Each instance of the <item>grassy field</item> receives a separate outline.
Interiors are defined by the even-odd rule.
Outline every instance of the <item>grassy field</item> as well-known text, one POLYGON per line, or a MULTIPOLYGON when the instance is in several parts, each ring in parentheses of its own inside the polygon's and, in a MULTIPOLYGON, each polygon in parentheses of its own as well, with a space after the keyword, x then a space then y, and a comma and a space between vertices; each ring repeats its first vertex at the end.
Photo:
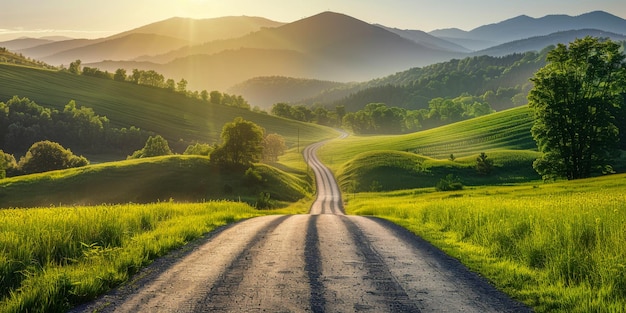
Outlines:
POLYGON ((63 312, 73 305, 93 299, 98 295, 123 282, 152 260, 203 235, 217 227, 243 219, 268 214, 282 214, 305 213, 308 209, 307 204, 300 203, 283 210, 256 210, 244 203, 228 202, 213 202, 189 204, 164 202, 145 205, 131 204, 108 206, 39 208, 0 210, 0 308, 0 312, 63 312))
POLYGON ((419 189, 380 193, 360 193, 347 196, 346 212, 350 214, 378 216, 392 221, 423 237, 489 279, 500 289, 531 306, 538 312, 624 312, 626 305, 626 230, 626 175, 619 174, 596 178, 550 184, 530 183, 511 186, 474 187, 455 192, 434 192, 434 188, 419 189))
POLYGON ((532 120, 528 107, 524 106, 436 128, 409 134, 396 136, 351 136, 343 140, 332 141, 320 149, 320 157, 330 168, 336 171, 344 164, 363 152, 395 150, 409 152, 437 159, 448 159, 451 153, 458 158, 477 154, 481 152, 486 152, 504 150, 536 150, 536 145, 531 136, 530 131, 532 120))
POLYGON ((178 201, 197 202, 214 199, 221 199, 243 201, 254 204, 260 192, 269 192, 272 200, 280 202, 295 202, 312 194, 311 179, 305 170, 297 170, 284 165, 281 169, 261 164, 255 166, 254 171, 259 176, 246 175, 243 170, 227 170, 211 164, 207 157, 176 155, 105 163, 83 167, 15 177, 0 180, 0 208, 60 205, 98 205, 104 203, 144 203, 173 200, 178 201))
MULTIPOLYGON (((161 89, 104 79, 75 75, 64 72, 45 70, 0 64, 0 101, 6 101, 15 95, 28 98, 40 105, 61 110, 71 100, 75 100, 78 106, 91 107, 97 115, 106 116, 116 128, 135 126, 148 131, 152 131, 164 137, 172 144, 180 141, 213 143, 218 142, 223 125, 239 116, 263 126, 267 133, 277 133, 283 136, 289 146, 296 146, 298 142, 303 146, 320 140, 337 136, 337 132, 330 128, 317 125, 279 118, 271 115, 255 113, 247 110, 220 105, 213 105, 203 101, 189 98, 177 93, 161 89)), ((207 90, 213 90, 208 85, 207 90)))
POLYGON ((476 159, 478 154, 461 157, 453 161, 445 159, 440 160, 408 152, 388 150, 367 152, 359 154, 341 166, 337 171, 337 176, 342 190, 350 192, 377 191, 386 191, 430 187, 435 186, 440 179, 450 174, 461 179, 462 184, 472 186, 492 184, 507 184, 541 179, 532 167, 533 161, 539 156, 538 152, 526 150, 493 150, 488 153, 488 158, 494 160, 493 171, 488 175, 479 175, 475 168, 476 159))

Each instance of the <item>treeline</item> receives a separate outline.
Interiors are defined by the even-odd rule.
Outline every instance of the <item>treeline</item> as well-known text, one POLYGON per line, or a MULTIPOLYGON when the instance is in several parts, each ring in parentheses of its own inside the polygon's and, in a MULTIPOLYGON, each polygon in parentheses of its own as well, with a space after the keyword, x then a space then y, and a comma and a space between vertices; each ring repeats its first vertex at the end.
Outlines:
POLYGON ((351 129, 355 134, 397 134, 413 132, 423 129, 431 128, 463 120, 493 113, 494 111, 483 98, 465 95, 453 99, 437 98, 430 100, 428 109, 410 110, 397 107, 389 107, 383 103, 371 103, 365 106, 363 110, 347 113, 343 118, 343 127, 351 129))
POLYGON ((355 86, 351 94, 339 100, 329 102, 324 99, 323 95, 307 100, 307 104, 318 103, 331 108, 341 104, 350 112, 355 112, 362 109, 368 103, 385 103, 389 106, 402 108, 410 110, 427 109, 431 100, 435 98, 455 98, 465 94, 484 98, 491 107, 496 110, 501 110, 525 104, 527 94, 532 86, 529 80, 533 73, 545 64, 545 57, 550 47, 540 52, 529 52, 522 54, 514 54, 502 57, 480 56, 452 60, 419 68, 415 68, 386 77, 374 80, 355 86))
POLYGON ((57 69, 53 66, 49 65, 44 62, 36 60, 26 57, 21 54, 14 53, 10 51, 4 47, 0 47, 0 63, 25 66, 32 67, 47 69, 57 69))
POLYGON ((197 99, 209 102, 213 104, 217 104, 247 109, 251 108, 250 104, 240 95, 232 95, 216 91, 210 92, 206 90, 198 91, 192 91, 187 89, 188 81, 183 78, 177 82, 170 78, 166 79, 163 75, 154 70, 145 70, 133 69, 131 73, 127 73, 125 69, 120 68, 113 73, 90 67, 82 67, 80 59, 70 63, 69 67, 65 70, 73 74, 112 80, 163 89, 182 94, 190 98, 197 99))
POLYGON ((90 107, 78 106, 73 100, 66 104, 62 111, 43 107, 27 98, 20 98, 16 96, 6 102, 0 102, 0 148, 6 152, 13 154, 22 154, 34 143, 39 141, 48 140, 86 152, 95 152, 128 153, 141 147, 151 133, 135 127, 117 129, 111 126, 107 117, 97 115, 90 107))
POLYGON ((427 109, 409 110, 404 108, 389 106, 384 103, 369 103, 361 110, 354 112, 347 112, 343 106, 337 105, 333 111, 320 106, 311 109, 303 105, 292 105, 284 103, 276 103, 271 110, 272 114, 281 117, 328 126, 348 128, 357 134, 398 134, 412 132, 489 114, 494 112, 487 100, 498 96, 492 93, 479 97, 471 96, 466 94, 455 98, 436 98, 429 100, 427 109))

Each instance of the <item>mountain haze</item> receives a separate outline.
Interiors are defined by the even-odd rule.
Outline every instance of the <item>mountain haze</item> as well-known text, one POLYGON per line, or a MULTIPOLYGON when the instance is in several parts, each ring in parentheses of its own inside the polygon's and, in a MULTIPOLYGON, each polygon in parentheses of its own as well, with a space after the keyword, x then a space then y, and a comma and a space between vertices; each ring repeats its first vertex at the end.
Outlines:
POLYGON ((434 36, 462 45, 474 50, 482 50, 499 44, 532 37, 543 36, 558 32, 573 30, 588 29, 596 29, 619 34, 626 34, 626 20, 603 11, 595 11, 577 16, 559 15, 549 15, 539 18, 534 18, 524 15, 519 16, 497 23, 481 26, 469 31, 464 31, 457 29, 448 29, 436 30, 428 33, 434 36))
MULTIPOLYGON (((459 54, 435 49, 417 43, 382 28, 345 15, 331 12, 326 12, 274 28, 268 28, 234 39, 220 40, 177 50, 170 53, 152 58, 141 58, 141 60, 159 63, 170 60, 161 67, 167 77, 184 77, 189 80, 189 86, 193 89, 225 89, 255 76, 283 76, 312 78, 321 80, 344 81, 366 80, 416 66, 420 66, 448 59, 459 54)), ((117 62, 113 66, 130 69, 136 66, 131 62, 125 64, 117 62)), ((93 65, 108 70, 114 70, 111 63, 102 63, 93 65)))

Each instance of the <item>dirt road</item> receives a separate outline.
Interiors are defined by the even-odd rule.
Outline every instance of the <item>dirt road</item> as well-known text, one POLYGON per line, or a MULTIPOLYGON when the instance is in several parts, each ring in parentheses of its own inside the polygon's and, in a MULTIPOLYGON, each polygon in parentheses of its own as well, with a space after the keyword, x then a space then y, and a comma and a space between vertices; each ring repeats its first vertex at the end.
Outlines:
POLYGON ((259 217, 241 222, 216 232, 202 242, 195 243, 192 248, 159 260, 142 272, 132 283, 88 305, 78 308, 75 312, 209 312, 495 312, 524 312, 530 310, 496 290, 483 279, 426 242, 395 225, 379 219, 344 215, 340 193, 333 175, 314 155, 320 143, 305 149, 305 157, 317 176, 318 198, 308 215, 259 217))

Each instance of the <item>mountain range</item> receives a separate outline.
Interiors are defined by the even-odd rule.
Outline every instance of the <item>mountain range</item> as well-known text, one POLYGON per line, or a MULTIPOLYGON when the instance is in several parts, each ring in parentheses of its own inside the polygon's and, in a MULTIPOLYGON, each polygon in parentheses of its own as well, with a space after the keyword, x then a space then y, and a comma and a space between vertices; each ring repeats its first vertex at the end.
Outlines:
MULTIPOLYGON (((412 68, 474 55, 487 55, 498 56, 542 49, 555 43, 566 43, 586 35, 607 37, 617 40, 625 40, 626 20, 602 11, 596 11, 578 16, 550 15, 540 18, 520 16, 497 23, 482 26, 472 30, 444 29, 428 33, 417 30, 404 30, 381 25, 373 25, 346 15, 332 12, 325 12, 290 23, 281 23, 258 17, 228 17, 209 19, 172 18, 104 38, 60 40, 23 38, 0 43, 0 47, 6 47, 25 56, 55 65, 66 65, 79 58, 85 66, 95 67, 112 72, 119 68, 148 70, 153 69, 174 80, 186 78, 190 90, 226 90, 230 87, 259 76, 273 77, 280 76, 343 82, 364 81, 412 68)), ((247 99, 255 106, 256 98, 247 99)), ((261 105, 267 107, 266 98, 261 105)))

